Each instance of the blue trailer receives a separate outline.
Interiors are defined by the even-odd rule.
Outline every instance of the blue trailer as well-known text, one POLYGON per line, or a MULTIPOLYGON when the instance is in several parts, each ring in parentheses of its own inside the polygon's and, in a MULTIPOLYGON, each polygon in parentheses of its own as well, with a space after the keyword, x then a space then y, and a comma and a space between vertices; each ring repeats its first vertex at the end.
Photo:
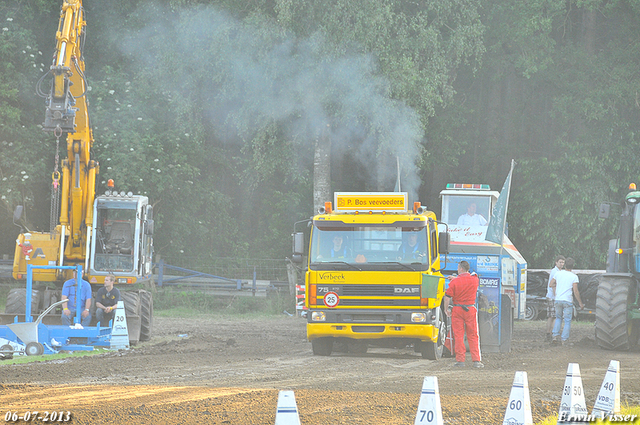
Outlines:
MULTIPOLYGON (((77 309, 77 313, 74 326, 53 325, 43 324, 42 320, 48 313, 59 305, 65 302, 65 300, 54 303, 34 320, 31 314, 31 296, 26 297, 24 322, 18 322, 19 316, 14 317, 14 323, 0 326, 0 353, 6 357, 15 354, 38 355, 55 353, 61 351, 84 351, 96 348, 109 348, 111 344, 111 327, 85 327, 79 326, 81 309, 77 309)), ((79 286, 82 273, 82 266, 37 266, 28 264, 27 269, 26 294, 32 294, 32 283, 33 269, 71 269, 77 271, 77 282, 79 286)))

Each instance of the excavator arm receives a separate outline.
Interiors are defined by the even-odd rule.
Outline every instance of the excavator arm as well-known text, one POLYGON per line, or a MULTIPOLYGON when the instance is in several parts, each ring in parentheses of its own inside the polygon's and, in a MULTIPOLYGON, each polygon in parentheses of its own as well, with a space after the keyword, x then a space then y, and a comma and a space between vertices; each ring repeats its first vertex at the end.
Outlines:
POLYGON ((95 181, 98 170, 98 164, 90 158, 93 139, 88 112, 88 103, 85 95, 88 86, 84 74, 85 68, 83 52, 86 25, 84 9, 81 0, 65 0, 62 6, 59 24, 56 34, 56 49, 49 72, 52 77, 50 90, 46 95, 46 112, 43 127, 44 131, 52 131, 57 138, 66 133, 67 158, 62 163, 62 178, 60 210, 60 231, 68 234, 69 239, 63 254, 64 258, 74 261, 83 261, 86 257, 86 245, 90 236, 90 228, 93 218, 92 207, 95 195, 95 181))

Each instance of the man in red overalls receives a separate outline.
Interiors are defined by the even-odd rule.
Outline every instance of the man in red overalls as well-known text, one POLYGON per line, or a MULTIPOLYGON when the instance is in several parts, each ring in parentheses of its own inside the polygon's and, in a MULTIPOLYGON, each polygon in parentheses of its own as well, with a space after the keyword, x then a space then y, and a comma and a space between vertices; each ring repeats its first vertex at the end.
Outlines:
POLYGON ((469 272, 470 268, 468 261, 461 261, 458 265, 458 276, 452 279, 445 294, 445 303, 444 305, 447 316, 451 317, 451 324, 454 336, 456 361, 455 367, 465 367, 466 348, 464 343, 465 329, 466 327, 467 338, 474 368, 484 368, 481 358, 479 343, 479 337, 477 320, 476 297, 479 284, 479 279, 475 272, 472 276, 469 272), (454 308, 449 310, 450 302, 454 308))

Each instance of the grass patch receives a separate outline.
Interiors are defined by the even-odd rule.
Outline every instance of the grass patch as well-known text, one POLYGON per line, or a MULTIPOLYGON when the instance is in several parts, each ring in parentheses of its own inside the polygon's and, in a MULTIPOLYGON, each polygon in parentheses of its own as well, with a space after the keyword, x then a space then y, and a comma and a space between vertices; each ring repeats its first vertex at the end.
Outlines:
POLYGON ((38 356, 14 356, 14 359, 0 361, 0 366, 4 365, 23 364, 37 362, 52 361, 70 358, 75 358, 103 354, 111 351, 110 350, 104 349, 96 349, 98 350, 86 351, 80 351, 49 354, 45 354, 38 356))
POLYGON ((281 315, 285 309, 290 313, 295 313, 295 308, 293 298, 287 294, 274 293, 266 297, 239 296, 225 297, 198 292, 167 290, 159 290, 154 292, 154 314, 166 317, 192 317, 202 315, 237 316, 250 316, 281 315))
MULTIPOLYGON (((640 424, 640 406, 636 406, 630 407, 627 405, 621 407, 621 413, 618 415, 622 415, 626 421, 622 423, 635 424, 640 424), (635 415, 635 419, 631 417, 635 415)), ((538 422, 534 425, 557 425, 558 415, 553 415, 540 422, 538 422)), ((618 419, 618 421, 612 421, 608 420, 597 420, 594 422, 588 422, 591 424, 614 424, 621 423, 622 420, 623 419, 618 419)))

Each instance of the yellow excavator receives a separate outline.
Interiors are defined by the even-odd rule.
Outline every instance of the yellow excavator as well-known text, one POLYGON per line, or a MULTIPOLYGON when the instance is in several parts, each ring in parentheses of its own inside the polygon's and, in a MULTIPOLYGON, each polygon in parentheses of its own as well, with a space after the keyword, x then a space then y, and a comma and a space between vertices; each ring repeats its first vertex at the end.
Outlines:
MULTIPOLYGON (((96 197, 96 177, 99 172, 99 163, 91 158, 91 151, 94 141, 89 116, 83 51, 86 32, 85 12, 81 0, 64 0, 56 36, 56 49, 50 69, 38 82, 36 92, 46 99, 46 111, 43 129, 54 134, 56 138, 55 164, 52 176, 52 194, 50 227, 49 232, 29 231, 21 219, 23 207, 17 206, 13 220, 23 229, 16 241, 13 269, 13 277, 19 281, 26 278, 27 265, 71 266, 80 264, 94 289, 103 284, 106 275, 113 273, 125 304, 131 342, 148 340, 151 335, 153 304, 151 293, 141 287, 152 282, 153 230, 153 209, 147 197, 114 190, 111 179, 106 193, 96 197), (61 140, 66 140, 66 159, 60 160, 61 140), (43 88, 50 80, 50 89, 43 88), (137 290, 129 290, 135 283, 137 290)), ((50 269, 33 269, 33 281, 38 282, 31 295, 32 314, 38 314, 60 299, 62 282, 72 277, 70 270, 50 269)), ((26 289, 16 288, 9 293, 2 321, 13 321, 13 317, 25 314, 26 289)), ((51 313, 50 321, 56 321, 56 313, 51 313)))

